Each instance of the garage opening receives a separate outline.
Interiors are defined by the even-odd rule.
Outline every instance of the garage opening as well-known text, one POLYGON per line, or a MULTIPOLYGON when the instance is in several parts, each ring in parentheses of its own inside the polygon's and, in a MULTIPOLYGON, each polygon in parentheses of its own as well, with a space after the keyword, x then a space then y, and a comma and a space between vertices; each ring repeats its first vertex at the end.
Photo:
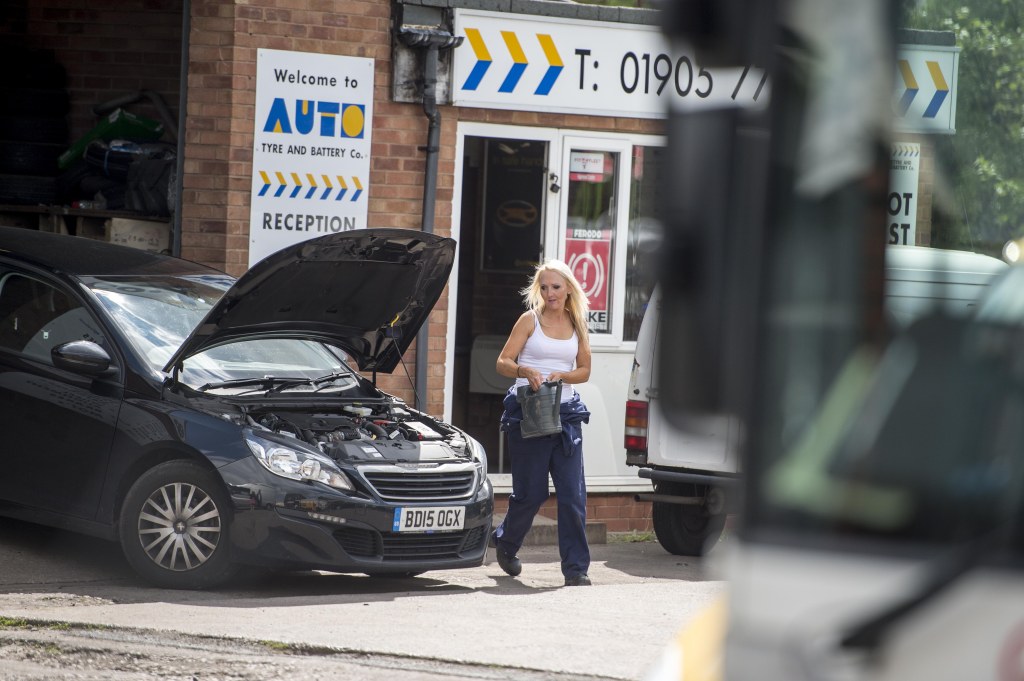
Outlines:
POLYGON ((546 206, 549 145, 546 141, 488 137, 466 137, 464 146, 458 287, 459 293, 456 316, 452 420, 483 444, 489 456, 489 468, 492 473, 510 473, 498 425, 502 409, 502 398, 513 380, 498 375, 494 368, 497 357, 514 323, 523 310, 520 292, 543 255, 544 221, 546 206))

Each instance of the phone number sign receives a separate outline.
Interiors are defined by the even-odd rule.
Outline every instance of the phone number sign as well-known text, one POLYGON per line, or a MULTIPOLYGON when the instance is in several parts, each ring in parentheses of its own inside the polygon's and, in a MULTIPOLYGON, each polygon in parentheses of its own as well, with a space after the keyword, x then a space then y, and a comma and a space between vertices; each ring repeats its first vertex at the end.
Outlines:
POLYGON ((455 15, 455 34, 466 39, 453 53, 452 98, 457 106, 652 118, 666 117, 668 110, 764 106, 770 93, 765 70, 753 66, 709 69, 702 66, 693 55, 670 45, 658 27, 618 23, 608 23, 457 9, 455 15))

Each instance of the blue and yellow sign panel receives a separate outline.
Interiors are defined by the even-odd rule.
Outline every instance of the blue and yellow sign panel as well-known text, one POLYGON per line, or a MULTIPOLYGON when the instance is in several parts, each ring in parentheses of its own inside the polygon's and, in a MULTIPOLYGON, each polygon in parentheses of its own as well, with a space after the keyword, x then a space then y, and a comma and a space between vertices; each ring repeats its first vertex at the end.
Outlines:
POLYGON ((896 129, 900 131, 939 134, 955 134, 956 96, 958 76, 959 48, 953 47, 909 45, 901 45, 898 51, 893 108, 896 129))
POLYGON ((333 232, 367 227, 367 195, 370 164, 370 127, 373 99, 373 59, 259 49, 258 56, 249 254, 250 265, 291 244, 333 232))
POLYGON ((754 65, 712 69, 704 66, 694 54, 671 46, 658 27, 499 13, 467 9, 455 9, 455 33, 466 40, 453 54, 452 99, 459 106, 649 118, 665 117, 670 109, 752 107, 766 105, 770 94, 765 70, 754 65))

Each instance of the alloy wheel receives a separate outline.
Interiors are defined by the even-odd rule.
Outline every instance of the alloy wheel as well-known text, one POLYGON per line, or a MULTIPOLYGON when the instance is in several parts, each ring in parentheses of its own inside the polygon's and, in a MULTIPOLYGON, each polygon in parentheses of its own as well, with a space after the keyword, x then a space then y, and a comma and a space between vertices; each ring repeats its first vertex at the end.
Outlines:
POLYGON ((138 518, 138 536, 143 549, 152 561, 162 568, 173 571, 192 570, 204 564, 215 552, 221 537, 221 515, 214 500, 202 489, 192 484, 177 482, 164 485, 154 490, 143 505, 138 518))

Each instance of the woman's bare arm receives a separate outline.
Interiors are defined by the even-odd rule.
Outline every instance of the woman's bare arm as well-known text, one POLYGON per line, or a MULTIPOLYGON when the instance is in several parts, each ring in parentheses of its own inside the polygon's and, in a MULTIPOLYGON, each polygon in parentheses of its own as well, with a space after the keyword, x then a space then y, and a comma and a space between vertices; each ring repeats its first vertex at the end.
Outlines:
MULTIPOLYGON (((534 329, 534 314, 531 310, 521 315, 515 324, 496 362, 496 371, 502 376, 514 378, 530 378, 529 369, 518 364, 518 358, 524 346, 534 329)), ((533 373, 540 374, 535 369, 533 373)))

